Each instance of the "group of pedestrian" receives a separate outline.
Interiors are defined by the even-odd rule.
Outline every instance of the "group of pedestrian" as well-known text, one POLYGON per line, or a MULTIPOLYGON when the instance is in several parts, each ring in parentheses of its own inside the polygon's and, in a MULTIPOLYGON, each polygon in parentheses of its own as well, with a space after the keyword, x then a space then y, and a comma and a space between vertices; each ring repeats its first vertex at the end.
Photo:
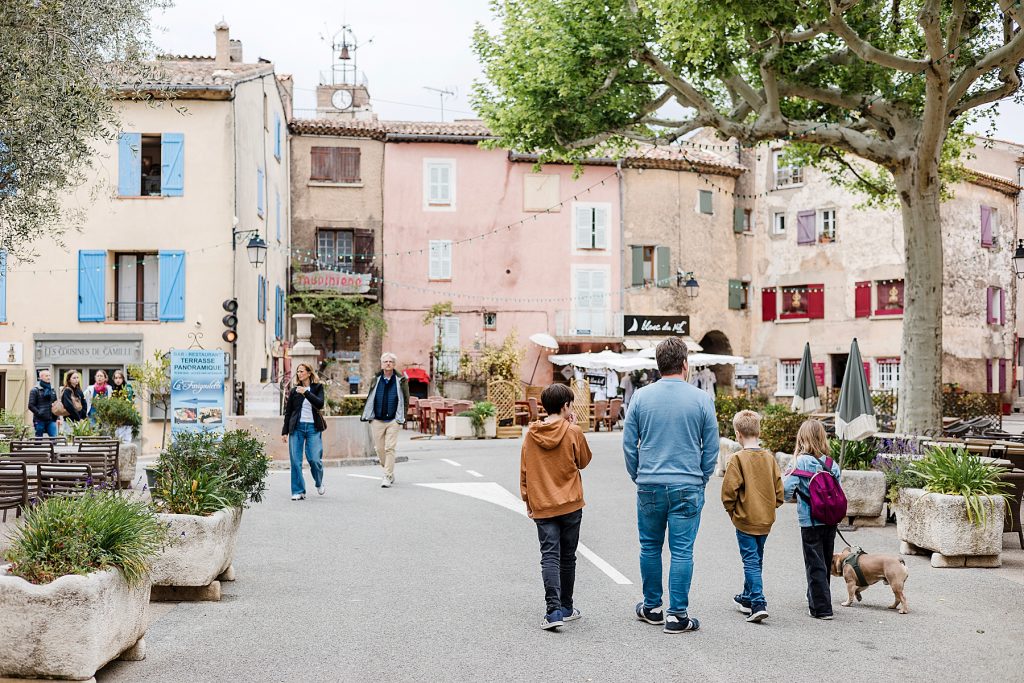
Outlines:
MULTIPOLYGON (((719 453, 719 433, 714 403, 710 394, 687 382, 687 348, 682 340, 670 337, 655 349, 660 381, 635 390, 622 432, 625 467, 635 486, 643 600, 633 608, 637 620, 663 627, 665 634, 699 631, 700 621, 690 614, 688 600, 693 571, 693 550, 705 500, 705 488, 714 471, 719 453), (667 536, 669 551, 668 604, 665 608, 662 551, 667 536)), ((759 446, 760 416, 752 411, 740 411, 732 422, 742 448, 728 464, 722 486, 722 503, 734 526, 744 573, 744 588, 732 601, 748 622, 761 622, 769 617, 762 578, 765 545, 779 506, 796 495, 807 582, 808 614, 819 619, 832 619, 828 566, 832 555, 837 526, 814 519, 808 482, 822 470, 839 481, 840 469, 830 458, 825 429, 819 421, 807 420, 798 431, 794 464, 783 476, 773 453, 759 446)), ((550 385, 540 397, 549 417, 531 424, 522 444, 520 492, 538 532, 546 610, 540 626, 550 631, 582 616, 574 604, 575 562, 584 504, 581 472, 592 459, 583 431, 575 423, 572 392, 562 385, 550 385)))
POLYGON ((112 383, 108 384, 108 374, 103 370, 97 370, 94 376, 94 383, 82 389, 81 376, 76 370, 67 372, 58 393, 52 385, 52 376, 50 370, 40 370, 38 382, 29 393, 29 409, 32 414, 35 437, 49 436, 55 438, 58 434, 61 420, 66 426, 85 419, 95 421, 95 400, 101 397, 105 399, 115 395, 134 402, 134 391, 123 370, 114 370, 112 383))

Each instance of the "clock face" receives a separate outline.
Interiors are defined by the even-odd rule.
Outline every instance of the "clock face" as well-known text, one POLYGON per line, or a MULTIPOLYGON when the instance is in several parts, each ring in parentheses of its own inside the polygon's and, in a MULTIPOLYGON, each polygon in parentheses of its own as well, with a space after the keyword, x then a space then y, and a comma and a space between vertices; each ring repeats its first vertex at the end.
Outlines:
POLYGON ((352 93, 347 90, 336 90, 332 96, 332 103, 334 107, 341 110, 348 109, 352 104, 353 100, 352 93))

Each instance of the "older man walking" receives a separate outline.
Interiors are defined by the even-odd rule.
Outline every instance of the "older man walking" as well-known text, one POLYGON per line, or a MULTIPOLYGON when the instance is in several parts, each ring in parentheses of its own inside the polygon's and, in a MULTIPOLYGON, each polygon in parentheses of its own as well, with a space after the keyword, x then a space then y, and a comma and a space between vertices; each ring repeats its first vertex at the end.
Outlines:
POLYGON ((644 598, 635 608, 636 619, 661 626, 666 634, 699 630, 699 621, 688 614, 688 596, 693 570, 693 547, 704 502, 704 490, 714 468, 719 448, 719 437, 714 403, 710 396, 687 382, 687 348, 680 338, 668 338, 656 347, 656 357, 661 380, 637 390, 632 397, 623 432, 623 446, 627 471, 637 486, 637 513, 640 547, 640 565, 644 598), (667 530, 671 558, 668 587, 669 595, 667 612, 663 613, 662 552, 667 530))
POLYGON ((369 391, 361 420, 371 422, 371 431, 375 450, 385 473, 381 485, 382 489, 391 487, 395 481, 394 473, 395 451, 400 426, 405 422, 406 408, 409 403, 409 391, 407 378, 395 372, 396 357, 394 353, 386 352, 381 355, 381 372, 377 374, 369 391))

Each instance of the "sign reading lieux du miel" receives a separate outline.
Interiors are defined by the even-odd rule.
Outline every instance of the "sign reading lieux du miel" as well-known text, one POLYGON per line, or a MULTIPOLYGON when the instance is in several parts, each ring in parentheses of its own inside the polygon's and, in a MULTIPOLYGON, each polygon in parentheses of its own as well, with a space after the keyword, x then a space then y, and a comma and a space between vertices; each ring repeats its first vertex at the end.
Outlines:
POLYGON ((293 288, 297 291, 325 291, 343 294, 361 294, 369 292, 372 276, 369 274, 340 272, 325 270, 321 270, 305 273, 293 273, 293 288))

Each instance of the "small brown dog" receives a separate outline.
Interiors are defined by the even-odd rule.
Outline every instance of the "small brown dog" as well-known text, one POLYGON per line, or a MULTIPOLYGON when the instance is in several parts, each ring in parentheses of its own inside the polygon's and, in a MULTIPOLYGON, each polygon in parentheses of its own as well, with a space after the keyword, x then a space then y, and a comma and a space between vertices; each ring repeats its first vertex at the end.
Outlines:
POLYGON ((881 580, 892 589, 896 601, 888 609, 898 609, 901 615, 909 612, 904 591, 904 585, 909 573, 902 559, 894 555, 861 554, 857 560, 866 585, 858 585, 858 577, 854 567, 843 563, 852 552, 849 546, 839 553, 832 555, 831 575, 843 577, 847 584, 848 599, 840 604, 845 607, 853 606, 854 599, 862 601, 861 592, 867 587, 881 580))

